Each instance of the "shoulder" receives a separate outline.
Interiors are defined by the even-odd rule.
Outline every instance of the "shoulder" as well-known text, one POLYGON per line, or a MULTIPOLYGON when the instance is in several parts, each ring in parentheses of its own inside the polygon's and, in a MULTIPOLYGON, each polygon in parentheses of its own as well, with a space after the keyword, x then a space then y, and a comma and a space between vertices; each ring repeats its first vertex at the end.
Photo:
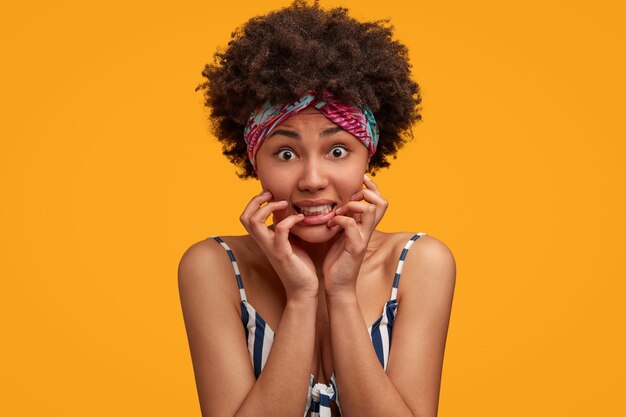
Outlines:
MULTIPOLYGON (((232 250, 238 253, 241 249, 245 249, 246 240, 249 240, 247 236, 225 236, 215 239, 210 237, 201 241, 194 243, 184 252, 179 263, 179 275, 187 276, 194 275, 198 273, 216 272, 216 270, 221 270, 232 271, 232 263, 228 251, 232 250)), ((240 258, 236 262, 241 263, 240 258)))
POLYGON ((407 254, 407 263, 423 268, 428 267, 443 270, 451 270, 455 269, 456 262, 453 254, 449 247, 442 241, 430 235, 422 234, 413 244, 409 254, 407 254))
POLYGON ((399 289, 405 294, 409 292, 415 294, 421 294, 428 297, 451 298, 453 293, 456 280, 456 262, 453 254, 449 247, 440 240, 427 234, 423 234, 413 242, 405 257, 402 273, 402 284, 399 289))
POLYGON ((438 262, 449 266, 454 265, 455 261, 451 251, 443 242, 425 233, 403 232, 386 233, 377 231, 372 240, 372 250, 376 251, 384 248, 386 252, 397 252, 399 256, 403 250, 407 248, 407 262, 412 263, 422 263, 426 261, 433 262, 438 262))
POLYGON ((259 262, 259 252, 258 248, 249 235, 241 236, 222 236, 216 239, 208 238, 193 244, 183 253, 178 266, 178 284, 180 290, 209 290, 213 293, 224 293, 229 294, 234 288, 238 294, 234 271, 235 264, 230 259, 236 259, 238 269, 250 264, 254 265, 259 262))
POLYGON ((191 298, 202 295, 207 296, 211 294, 229 294, 237 290, 233 267, 225 247, 219 242, 212 238, 207 238, 192 245, 185 251, 180 260, 178 267, 178 285, 181 298, 191 298))
POLYGON ((217 269, 225 269, 229 264, 225 249, 221 247, 218 242, 211 238, 207 238, 192 245, 184 252, 179 263, 178 270, 179 284, 189 285, 198 280, 200 276, 205 276, 209 275, 217 269))

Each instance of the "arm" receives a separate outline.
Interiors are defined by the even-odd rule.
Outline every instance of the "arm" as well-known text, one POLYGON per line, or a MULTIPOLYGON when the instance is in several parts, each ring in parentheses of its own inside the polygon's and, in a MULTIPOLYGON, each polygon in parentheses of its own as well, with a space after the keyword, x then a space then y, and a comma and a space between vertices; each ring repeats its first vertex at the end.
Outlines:
POLYGON ((449 249, 441 242, 425 235, 416 242, 406 258, 401 284, 402 292, 394 327, 392 346, 387 372, 384 372, 376 356, 358 305, 355 294, 350 292, 327 294, 333 355, 343 414, 347 417, 365 415, 389 416, 432 417, 437 415, 438 402, 444 351, 455 282, 455 261, 449 249))
POLYGON ((230 263, 221 248, 209 241, 204 241, 193 246, 184 254, 179 267, 179 291, 194 369, 202 416, 294 416, 301 417, 305 407, 314 342, 314 325, 317 297, 292 297, 288 301, 275 336, 271 352, 260 378, 255 381, 243 328, 239 306, 239 298, 230 263))
POLYGON ((217 244, 203 249, 207 242, 195 245, 184 255, 179 268, 179 282, 181 297, 203 416, 301 416, 305 409, 314 344, 318 289, 319 285, 313 262, 302 249, 291 245, 288 238, 290 229, 303 219, 304 215, 289 215, 271 230, 264 224, 272 212, 287 207, 287 201, 272 201, 271 192, 264 192, 252 198, 240 217, 241 222, 270 262, 281 280, 288 298, 266 364, 259 378, 255 381, 240 318, 238 294, 228 297, 224 295, 236 291, 229 262, 217 244))

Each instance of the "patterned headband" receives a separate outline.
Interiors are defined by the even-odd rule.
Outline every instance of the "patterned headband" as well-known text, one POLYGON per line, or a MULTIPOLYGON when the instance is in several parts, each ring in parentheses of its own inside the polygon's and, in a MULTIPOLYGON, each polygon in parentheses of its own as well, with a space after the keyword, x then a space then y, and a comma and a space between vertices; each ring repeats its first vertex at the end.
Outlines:
POLYGON ((337 101, 330 92, 324 92, 322 100, 317 100, 313 90, 292 103, 272 105, 268 100, 251 114, 244 130, 244 139, 247 145, 248 157, 256 171, 255 156, 263 142, 277 126, 290 117, 308 107, 314 107, 331 121, 360 140, 368 149, 371 156, 376 150, 379 137, 379 129, 371 109, 367 106, 356 107, 337 101))

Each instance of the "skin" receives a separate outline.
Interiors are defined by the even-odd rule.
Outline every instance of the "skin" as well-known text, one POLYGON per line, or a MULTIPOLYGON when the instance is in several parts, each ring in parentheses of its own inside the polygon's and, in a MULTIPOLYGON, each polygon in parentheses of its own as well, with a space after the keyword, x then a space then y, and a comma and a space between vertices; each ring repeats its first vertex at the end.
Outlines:
MULTIPOLYGON (((254 379, 241 322, 240 301, 231 266, 221 247, 211 240, 196 243, 183 256, 179 269, 179 288, 203 416, 303 416, 310 374, 325 384, 335 372, 344 416, 436 416, 445 344, 454 290, 456 270, 453 255, 443 243, 426 235, 416 241, 406 258, 398 294, 398 307, 387 373, 380 366, 367 331, 389 297, 399 254, 412 233, 384 233, 374 230, 386 211, 387 204, 377 187, 366 175, 369 152, 356 138, 336 126, 315 109, 306 109, 286 120, 265 141, 256 155, 257 171, 264 192, 252 198, 240 218, 249 235, 224 238, 235 253, 250 302, 276 333, 268 360, 258 380, 254 379), (335 211, 324 224, 310 225, 298 211, 299 203, 307 200, 332 202, 335 211), (271 216, 274 223, 269 227, 265 223, 271 216)), ((334 404, 333 415, 339 415, 334 404)))

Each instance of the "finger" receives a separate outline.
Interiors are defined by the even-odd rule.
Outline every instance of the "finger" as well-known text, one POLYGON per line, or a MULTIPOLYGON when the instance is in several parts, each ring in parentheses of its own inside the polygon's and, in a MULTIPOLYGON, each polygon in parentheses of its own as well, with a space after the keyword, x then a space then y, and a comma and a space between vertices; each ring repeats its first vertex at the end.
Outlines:
POLYGON ((305 216, 302 214, 295 214, 287 217, 277 224, 275 225, 274 230, 276 242, 274 242, 280 246, 284 245, 290 245, 289 240, 288 241, 290 231, 294 225, 304 220, 305 216))
POLYGON ((388 201, 383 198, 380 194, 368 189, 362 189, 353 196, 353 200, 358 201, 364 200, 372 205, 376 206, 376 215, 377 223, 381 220, 383 216, 389 205, 388 201))
POLYGON ((353 195, 351 198, 352 201, 356 201, 365 200, 372 203, 385 201, 380 193, 366 188, 363 188, 353 195))
POLYGON ((352 217, 359 225, 361 222, 361 214, 358 212, 354 212, 348 209, 343 209, 345 210, 341 210, 338 212, 336 210, 336 214, 338 213, 344 216, 348 217, 352 217))
POLYGON ((341 214, 343 215, 348 212, 363 213, 366 211, 366 207, 370 205, 364 202, 358 201, 351 201, 336 209, 335 212, 337 214, 341 214))
POLYGON ((266 221, 273 212, 283 210, 288 206, 288 202, 283 200, 284 201, 270 202, 260 208, 250 217, 249 226, 258 233, 263 233, 267 230, 269 230, 266 225, 266 221))
POLYGON ((364 199, 364 195, 363 190, 365 189, 361 189, 350 198, 351 201, 360 201, 364 199))
POLYGON ((240 220, 245 228, 249 222, 250 217, 259 209, 261 205, 271 200, 272 196, 271 192, 265 191, 252 198, 245 208, 240 217, 240 220))
POLYGON ((350 214, 357 214, 362 216, 374 213, 376 208, 373 204, 369 204, 365 202, 359 201, 351 201, 335 210, 335 214, 352 217, 355 217, 350 214))
POLYGON ((269 202, 267 204, 261 207, 255 212, 250 217, 251 222, 260 222, 264 224, 272 213, 276 211, 284 210, 288 206, 288 202, 284 200, 279 201, 269 202))
POLYGON ((376 192, 380 194, 378 187, 375 184, 369 176, 365 175, 364 176, 364 184, 367 188, 376 192))
POLYGON ((357 224, 363 224, 368 230, 374 227, 376 223, 376 211, 377 209, 375 205, 361 202, 352 201, 341 207, 335 211, 337 215, 352 217, 356 220, 357 224), (356 214, 353 216, 348 216, 352 213, 356 214))
POLYGON ((337 226, 344 230, 344 233, 346 237, 350 247, 355 248, 361 248, 363 240, 360 230, 356 222, 353 218, 344 216, 335 216, 328 222, 328 226, 332 227, 337 226))

